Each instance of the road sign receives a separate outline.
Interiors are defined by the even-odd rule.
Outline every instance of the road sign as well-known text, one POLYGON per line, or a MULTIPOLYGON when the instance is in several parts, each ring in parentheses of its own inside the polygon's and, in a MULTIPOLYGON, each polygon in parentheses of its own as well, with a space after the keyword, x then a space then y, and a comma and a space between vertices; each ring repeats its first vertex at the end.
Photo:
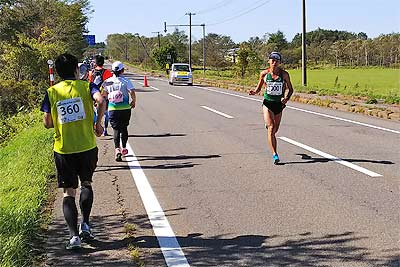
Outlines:
POLYGON ((87 35, 85 36, 87 41, 87 42, 89 46, 94 46, 96 44, 95 39, 95 35, 87 35))

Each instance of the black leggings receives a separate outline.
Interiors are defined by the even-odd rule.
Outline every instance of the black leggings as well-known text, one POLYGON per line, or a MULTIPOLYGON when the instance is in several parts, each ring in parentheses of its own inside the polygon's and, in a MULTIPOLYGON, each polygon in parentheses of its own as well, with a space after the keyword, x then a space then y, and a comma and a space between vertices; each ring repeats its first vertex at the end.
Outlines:
POLYGON ((120 141, 121 139, 123 149, 124 148, 126 148, 126 146, 128 138, 128 132, 127 127, 120 127, 120 129, 113 129, 113 136, 115 148, 119 148, 120 146, 120 141))
POLYGON ((109 115, 110 123, 114 133, 113 136, 115 148, 119 148, 120 146, 120 141, 122 141, 122 147, 125 148, 127 143, 128 137, 128 131, 127 127, 128 127, 131 115, 131 109, 128 109, 124 110, 109 110, 109 115))

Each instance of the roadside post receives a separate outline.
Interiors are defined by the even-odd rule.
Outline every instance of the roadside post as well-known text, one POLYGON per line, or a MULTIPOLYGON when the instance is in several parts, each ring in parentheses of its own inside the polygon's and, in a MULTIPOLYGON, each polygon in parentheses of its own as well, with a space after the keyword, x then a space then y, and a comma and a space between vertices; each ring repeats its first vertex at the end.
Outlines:
POLYGON ((53 68, 54 64, 52 60, 50 58, 47 62, 49 69, 49 76, 50 86, 53 86, 54 84, 54 72, 53 68))

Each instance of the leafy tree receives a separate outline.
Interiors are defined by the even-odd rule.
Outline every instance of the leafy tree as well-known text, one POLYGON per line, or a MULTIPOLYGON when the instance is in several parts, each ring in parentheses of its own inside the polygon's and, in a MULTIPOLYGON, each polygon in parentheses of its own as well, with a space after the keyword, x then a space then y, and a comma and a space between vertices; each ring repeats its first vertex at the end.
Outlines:
POLYGON ((275 33, 271 33, 267 34, 268 38, 267 39, 267 44, 275 46, 277 51, 282 51, 282 50, 287 48, 288 47, 288 43, 282 31, 278 31, 275 33))
POLYGON ((169 34, 166 35, 166 38, 169 43, 175 47, 177 55, 177 59, 176 60, 180 62, 188 62, 188 42, 189 44, 188 37, 184 31, 180 31, 176 28, 173 33, 169 34))
POLYGON ((229 36, 217 35, 219 34, 211 33, 206 36, 207 58, 208 65, 218 68, 225 67, 232 64, 232 62, 229 62, 227 58, 226 58, 228 51, 236 47, 236 45, 229 36))
POLYGON ((251 51, 246 43, 242 43, 240 46, 240 48, 237 53, 238 63, 237 61, 238 72, 239 75, 242 79, 245 75, 249 64, 249 60, 248 58, 251 51))
POLYGON ((161 69, 164 69, 167 63, 171 63, 176 61, 177 57, 177 54, 176 49, 172 44, 168 44, 163 46, 162 46, 158 49, 153 50, 153 57, 156 62, 161 69), (168 54, 171 58, 172 59, 168 59, 168 54))

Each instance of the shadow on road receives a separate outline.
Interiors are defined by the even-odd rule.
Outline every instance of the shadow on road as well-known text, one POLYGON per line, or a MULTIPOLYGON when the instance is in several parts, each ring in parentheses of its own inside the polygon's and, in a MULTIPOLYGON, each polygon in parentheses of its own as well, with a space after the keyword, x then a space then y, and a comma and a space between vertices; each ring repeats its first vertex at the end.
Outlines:
POLYGON ((147 137, 151 138, 156 137, 177 137, 186 136, 186 134, 174 134, 168 133, 165 133, 161 134, 138 134, 128 135, 128 137, 147 137))
MULTIPOLYGON (((270 236, 256 235, 244 235, 231 238, 225 238, 222 236, 216 236, 208 238, 203 238, 201 233, 195 233, 184 236, 178 236, 177 239, 185 254, 190 264, 197 266, 250 266, 254 267, 277 266, 297 266, 301 267, 338 266, 374 266, 399 267, 399 250, 384 251, 380 251, 380 256, 375 255, 367 248, 354 245, 356 241, 367 239, 367 237, 358 236, 352 232, 347 232, 340 234, 331 234, 320 236, 316 236, 309 232, 296 235, 286 236, 274 235, 270 236)), ((140 247, 147 248, 151 248, 156 241, 156 238, 151 236, 139 236, 134 239, 136 244, 140 247)))
MULTIPOLYGON (((139 162, 158 160, 173 161, 178 160, 201 159, 209 159, 222 157, 219 155, 177 155, 175 156, 136 156, 139 162)), ((174 169, 191 168, 198 165, 202 165, 199 163, 195 163, 191 162, 171 163, 152 165, 145 165, 141 164, 140 169, 174 169)), ((140 167, 133 166, 129 166, 125 164, 121 165, 118 164, 114 165, 98 165, 95 172, 100 172, 116 170, 122 170, 137 169, 140 167)), ((121 162, 121 163, 132 162, 132 155, 127 154, 121 162)))
POLYGON ((95 236, 94 240, 82 244, 82 249, 75 251, 67 251, 64 247, 67 241, 69 234, 64 220, 57 220, 53 222, 47 234, 48 238, 46 245, 48 252, 46 266, 116 266, 134 266, 132 261, 129 256, 127 258, 127 249, 128 243, 132 242, 132 238, 128 238, 120 239, 121 233, 113 229, 121 229, 121 220, 120 216, 111 215, 109 216, 91 216, 92 229, 95 236))
MULTIPOLYGON (((282 162, 278 164, 280 165, 291 164, 295 164, 314 163, 324 163, 333 161, 337 161, 338 160, 324 158, 319 158, 313 157, 307 154, 305 154, 300 153, 295 155, 301 156, 302 161, 294 161, 282 162)), ((360 159, 356 159, 340 158, 339 160, 343 160, 349 162, 363 162, 367 163, 384 164, 388 165, 392 164, 396 164, 391 161, 381 160, 376 160, 360 159)))

